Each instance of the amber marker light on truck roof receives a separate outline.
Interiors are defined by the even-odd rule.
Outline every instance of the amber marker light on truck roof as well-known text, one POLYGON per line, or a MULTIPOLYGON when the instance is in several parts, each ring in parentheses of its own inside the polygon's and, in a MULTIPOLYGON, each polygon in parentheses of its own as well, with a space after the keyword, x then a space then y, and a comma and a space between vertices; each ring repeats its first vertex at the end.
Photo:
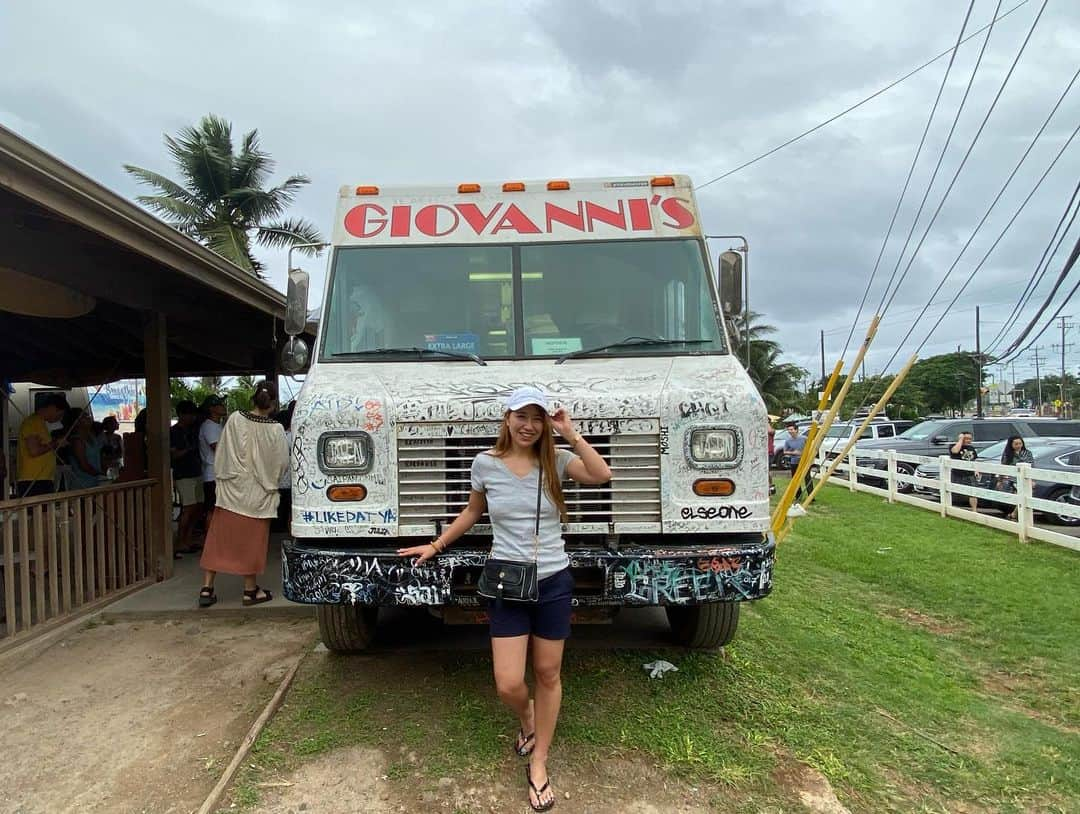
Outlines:
POLYGON ((463 183, 458 186, 458 194, 471 193, 478 193, 482 190, 480 184, 474 183, 463 183))
POLYGON ((552 180, 547 183, 547 190, 551 191, 570 190, 570 182, 566 180, 552 180))
POLYGON ((674 178, 670 176, 658 176, 652 178, 650 182, 650 187, 671 187, 675 186, 674 178))
POLYGON ((337 502, 351 501, 356 502, 363 501, 366 497, 367 491, 365 486, 358 484, 351 484, 349 485, 334 485, 329 487, 326 494, 329 500, 337 502))
POLYGON ((507 182, 502 185, 502 192, 524 192, 526 188, 524 182, 507 182))
POLYGON ((357 186, 355 192, 356 195, 379 195, 379 188, 376 186, 357 186))
POLYGON ((732 480, 725 478, 718 479, 699 479, 694 482, 693 487, 693 491, 697 496, 718 497, 724 497, 732 495, 735 490, 735 485, 732 480))

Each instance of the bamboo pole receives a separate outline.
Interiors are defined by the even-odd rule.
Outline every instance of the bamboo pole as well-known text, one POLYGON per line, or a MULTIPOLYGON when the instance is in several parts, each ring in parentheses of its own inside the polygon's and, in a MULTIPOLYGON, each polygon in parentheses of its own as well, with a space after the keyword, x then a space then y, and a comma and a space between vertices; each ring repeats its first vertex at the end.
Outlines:
POLYGON ((890 385, 853 436, 849 440, 841 452, 828 466, 806 500, 804 506, 811 504, 818 492, 855 445, 873 419, 889 401, 908 374, 917 360, 917 355, 913 355, 898 373, 890 385))
MULTIPOLYGON (((774 534, 778 531, 788 510, 792 504, 797 493, 799 481, 793 477, 777 505, 770 522, 774 534)), ((838 360, 821 396, 818 406, 818 413, 824 410, 829 401, 832 392, 843 368, 843 360, 838 360)), ((816 418, 812 423, 807 438, 808 445, 817 434, 818 425, 816 418)))
MULTIPOLYGON (((854 381, 854 375, 861 365, 875 336, 881 319, 880 315, 875 315, 867 331, 866 336, 852 364, 842 387, 819 430, 811 440, 808 436, 808 441, 801 454, 799 463, 785 494, 785 499, 790 491, 793 498, 815 459, 821 441, 833 424, 841 406, 854 381)), ((779 535, 787 516, 790 505, 780 515, 779 508, 773 518, 773 532, 781 538, 787 534, 779 535)))

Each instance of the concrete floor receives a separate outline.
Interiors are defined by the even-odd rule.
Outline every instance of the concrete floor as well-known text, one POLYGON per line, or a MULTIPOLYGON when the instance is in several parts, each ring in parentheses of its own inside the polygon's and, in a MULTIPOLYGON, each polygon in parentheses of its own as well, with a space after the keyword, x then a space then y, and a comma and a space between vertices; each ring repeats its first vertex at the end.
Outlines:
POLYGON ((198 595, 202 582, 202 573, 199 567, 199 554, 189 554, 174 562, 174 574, 172 578, 148 587, 110 605, 103 614, 106 618, 121 619, 148 618, 171 618, 186 612, 205 614, 216 617, 228 615, 254 616, 260 618, 279 616, 314 616, 314 607, 294 603, 282 598, 281 590, 280 534, 272 534, 270 543, 266 571, 259 579, 259 584, 272 592, 275 598, 270 602, 246 608, 242 604, 242 577, 219 573, 214 586, 219 601, 209 608, 199 608, 197 604, 198 595))

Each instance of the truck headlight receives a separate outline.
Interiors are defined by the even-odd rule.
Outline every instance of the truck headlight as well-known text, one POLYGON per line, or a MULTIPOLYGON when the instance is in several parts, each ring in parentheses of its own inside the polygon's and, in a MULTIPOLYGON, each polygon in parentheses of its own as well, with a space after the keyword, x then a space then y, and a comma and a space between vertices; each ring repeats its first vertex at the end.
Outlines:
POLYGON ((716 465, 731 464, 737 462, 741 454, 740 436, 736 430, 731 428, 693 429, 689 435, 687 447, 688 458, 694 463, 708 465, 716 465))
POLYGON ((318 465, 325 474, 364 474, 371 470, 373 463, 373 443, 370 435, 362 431, 335 431, 322 434, 318 442, 318 465))

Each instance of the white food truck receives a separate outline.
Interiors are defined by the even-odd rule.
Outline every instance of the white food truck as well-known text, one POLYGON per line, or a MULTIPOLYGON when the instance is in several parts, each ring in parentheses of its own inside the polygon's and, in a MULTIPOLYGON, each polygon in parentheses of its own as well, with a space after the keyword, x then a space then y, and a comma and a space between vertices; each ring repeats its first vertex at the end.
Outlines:
POLYGON ((716 647, 732 639, 741 602, 770 592, 775 545, 770 533, 766 408, 744 369, 729 350, 724 317, 741 309, 741 265, 722 261, 719 287, 714 279, 689 177, 640 177, 468 184, 444 188, 343 187, 340 192, 315 349, 300 339, 307 307, 307 274, 291 270, 284 369, 291 373, 311 363, 293 415, 291 536, 283 545, 283 591, 291 601, 316 604, 323 642, 333 651, 357 651, 371 642, 380 606, 419 606, 451 622, 483 621, 485 608, 475 586, 490 545, 490 525, 479 524, 445 554, 420 567, 395 555, 395 548, 431 540, 467 504, 471 459, 494 444, 510 391, 533 384, 570 412, 580 431, 611 465, 612 480, 600 486, 563 485, 570 515, 563 531, 575 581, 574 621, 607 621, 623 606, 665 606, 677 640, 694 647, 716 647))

